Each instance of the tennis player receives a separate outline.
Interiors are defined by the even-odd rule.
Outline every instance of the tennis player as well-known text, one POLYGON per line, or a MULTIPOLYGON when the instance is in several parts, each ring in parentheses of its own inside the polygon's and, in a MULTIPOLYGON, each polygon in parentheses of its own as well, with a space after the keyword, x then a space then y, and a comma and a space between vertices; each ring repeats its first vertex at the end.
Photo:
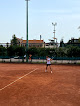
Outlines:
POLYGON ((52 59, 50 58, 48 57, 50 56, 46 56, 46 62, 47 60, 46 68, 45 72, 47 72, 48 65, 50 68, 50 70, 52 74, 51 63, 52 59))

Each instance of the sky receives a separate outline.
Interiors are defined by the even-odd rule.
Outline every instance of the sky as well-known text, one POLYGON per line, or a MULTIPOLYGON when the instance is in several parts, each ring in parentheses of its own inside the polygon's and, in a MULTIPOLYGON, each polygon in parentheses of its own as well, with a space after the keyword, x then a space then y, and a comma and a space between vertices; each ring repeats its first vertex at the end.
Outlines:
MULTIPOLYGON (((29 38, 27 39, 31 40, 36 39, 40 39, 40 36, 41 34, 42 38, 45 42, 49 42, 49 39, 53 39, 54 35, 53 33, 54 27, 52 24, 52 22, 55 23, 56 21, 57 25, 55 27, 56 31, 55 32, 55 37, 57 38, 58 42, 59 43, 62 38, 64 41, 65 42, 69 42, 67 41, 74 37, 75 38, 79 38, 80 36, 80 31, 78 28, 80 25, 80 0, 31 0, 27 3, 29 3, 28 8, 29 9, 28 16, 29 21, 28 19, 29 27, 28 25, 29 31, 29 35, 28 33, 29 38)), ((11 38, 12 40, 12 35, 16 34, 16 37, 20 38, 24 38, 22 39, 26 40, 26 1, 24 0, 0 0, 0 43, 5 43, 9 42, 10 43, 11 38)))

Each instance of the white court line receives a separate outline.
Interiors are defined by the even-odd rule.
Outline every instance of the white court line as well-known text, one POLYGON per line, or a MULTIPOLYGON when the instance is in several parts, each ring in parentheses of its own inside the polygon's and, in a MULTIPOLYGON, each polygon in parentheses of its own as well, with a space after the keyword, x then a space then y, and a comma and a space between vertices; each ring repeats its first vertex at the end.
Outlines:
POLYGON ((28 73, 14 81, 2 88, 0 90, 1 91, 14 83, 23 78, 26 76, 27 76, 38 69, 37 67, 36 69, 35 69, 32 71, 28 73))

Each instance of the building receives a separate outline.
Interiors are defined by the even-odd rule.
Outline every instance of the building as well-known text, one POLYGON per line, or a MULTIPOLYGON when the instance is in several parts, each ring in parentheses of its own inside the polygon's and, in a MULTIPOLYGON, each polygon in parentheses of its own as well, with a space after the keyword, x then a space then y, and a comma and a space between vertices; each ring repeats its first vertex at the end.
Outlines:
MULTIPOLYGON (((39 40, 33 39, 35 40, 28 40, 28 46, 31 47, 35 47, 40 48, 38 47, 42 48, 45 47, 45 43, 44 40, 39 40)), ((21 44, 22 46, 26 46, 26 40, 23 40, 21 44)))
POLYGON ((0 46, 5 47, 5 48, 10 47, 11 43, 0 43, 0 46))
POLYGON ((17 38, 17 43, 20 47, 22 45, 23 39, 17 38))
POLYGON ((45 48, 57 48, 58 47, 58 43, 53 40, 50 39, 50 42, 46 43, 45 44, 45 48))
POLYGON ((80 47, 80 38, 78 39, 71 38, 71 41, 70 39, 66 45, 69 45, 76 46, 80 47))

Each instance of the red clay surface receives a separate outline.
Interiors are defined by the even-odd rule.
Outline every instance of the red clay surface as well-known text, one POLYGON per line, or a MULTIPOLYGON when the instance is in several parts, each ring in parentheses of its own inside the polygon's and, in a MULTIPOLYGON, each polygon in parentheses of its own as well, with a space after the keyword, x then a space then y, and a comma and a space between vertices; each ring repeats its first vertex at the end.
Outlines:
POLYGON ((16 64, 0 63, 0 89, 1 89, 7 85, 18 79, 19 79, 19 80, 14 83, 11 85, 2 90, 0 90, 0 106, 80 106, 80 66, 62 65, 52 65, 53 73, 51 74, 49 69, 47 73, 44 72, 45 70, 46 65, 44 64, 16 64), (30 74, 26 76, 21 79, 20 80, 19 78, 32 71, 37 68, 39 68, 30 74))

